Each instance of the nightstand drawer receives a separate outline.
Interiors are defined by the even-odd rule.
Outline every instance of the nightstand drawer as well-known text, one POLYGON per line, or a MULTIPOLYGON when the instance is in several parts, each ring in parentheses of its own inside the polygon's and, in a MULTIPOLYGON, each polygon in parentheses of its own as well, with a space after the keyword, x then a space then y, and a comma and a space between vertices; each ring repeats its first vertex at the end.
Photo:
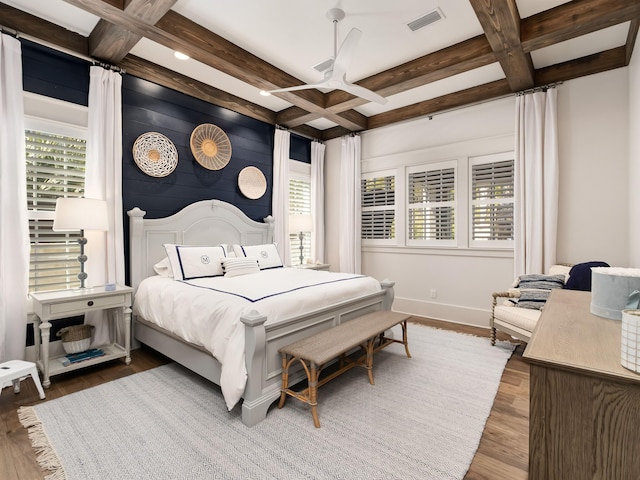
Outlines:
POLYGON ((122 294, 120 295, 111 295, 103 297, 88 297, 80 300, 61 302, 63 303, 54 303, 50 305, 50 314, 56 316, 62 314, 71 314, 76 312, 80 313, 90 309, 100 309, 118 307, 125 305, 126 294, 122 294))

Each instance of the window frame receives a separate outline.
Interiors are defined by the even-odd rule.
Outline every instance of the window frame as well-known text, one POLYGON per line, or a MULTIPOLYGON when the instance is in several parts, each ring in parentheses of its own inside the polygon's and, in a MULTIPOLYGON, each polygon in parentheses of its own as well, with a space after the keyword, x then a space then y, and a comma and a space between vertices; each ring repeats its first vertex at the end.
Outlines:
POLYGON ((513 249, 515 245, 514 239, 504 240, 474 240, 473 210, 475 205, 480 205, 488 203, 506 204, 511 203, 513 206, 512 225, 513 233, 515 233, 514 217, 515 213, 515 152, 512 151, 469 157, 468 166, 468 235, 469 247, 476 249, 513 249), (473 200, 473 165, 479 165, 503 162, 510 160, 514 162, 514 183, 512 189, 514 196, 509 197, 473 200))
POLYGON ((399 238, 398 221, 399 210, 398 205, 399 194, 398 187, 398 169, 383 170, 361 174, 360 180, 361 190, 361 231, 362 229, 363 213, 369 211, 382 211, 384 210, 393 211, 393 220, 391 228, 394 233, 392 237, 388 238, 363 238, 361 232, 361 245, 366 246, 375 246, 398 245, 399 238), (377 205, 365 207, 362 204, 364 197, 362 190, 362 181, 385 177, 393 177, 394 187, 394 201, 392 209, 390 205, 377 205))
POLYGON ((458 160, 446 160, 437 162, 408 166, 405 173, 406 197, 405 196, 406 213, 404 217, 404 227, 406 239, 406 245, 411 247, 416 246, 441 247, 457 247, 459 243, 459 231, 458 227, 460 211, 459 205, 461 201, 458 188, 459 180, 459 164, 458 160), (411 239, 409 233, 409 216, 412 209, 423 208, 430 203, 433 205, 450 206, 453 208, 453 239, 411 239), (439 202, 415 203, 410 203, 410 193, 409 176, 414 173, 440 170, 453 169, 454 175, 453 187, 454 189, 454 199, 450 201, 439 202))
MULTIPOLYGON (((309 184, 309 214, 313 214, 314 211, 312 195, 311 165, 305 162, 289 159, 289 181, 294 180, 301 181, 309 184)), ((290 256, 289 265, 299 265, 299 233, 289 233, 290 256)), ((303 241, 304 248, 303 253, 305 261, 312 261, 315 257, 315 252, 312 232, 303 232, 305 235, 303 241)), ((291 185, 289 185, 289 214, 301 213, 291 209, 291 193, 290 189, 291 185)))
MULTIPOLYGON (((88 108, 78 105, 26 92, 24 96, 25 112, 24 118, 25 136, 27 131, 37 131, 55 135, 87 140, 88 136, 88 108)), ((33 286, 30 278, 29 292, 57 289, 68 289, 75 288, 80 267, 77 259, 80 249, 77 243, 79 232, 60 232, 57 236, 67 239, 66 244, 68 258, 66 263, 70 273, 66 274, 69 279, 65 284, 57 283, 39 288, 33 286)), ((33 220, 54 222, 55 210, 46 210, 30 209, 25 205, 29 222, 30 247, 31 243, 32 229, 31 224, 33 220)), ((29 267, 30 274, 35 269, 32 265, 32 259, 30 254, 29 267)), ((26 151, 23 161, 27 162, 26 151)), ((24 177, 26 183, 29 177, 24 177)), ((46 228, 42 231, 46 233, 46 228)))

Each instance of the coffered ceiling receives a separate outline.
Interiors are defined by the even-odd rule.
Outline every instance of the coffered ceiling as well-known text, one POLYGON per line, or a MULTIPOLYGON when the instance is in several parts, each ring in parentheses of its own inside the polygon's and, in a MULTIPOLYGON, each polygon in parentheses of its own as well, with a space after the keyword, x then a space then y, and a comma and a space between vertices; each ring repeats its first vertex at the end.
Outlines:
POLYGON ((79 55, 119 66, 129 73, 266 122, 286 126, 302 135, 329 140, 349 132, 367 130, 509 95, 515 92, 626 66, 630 59, 640 23, 640 0, 380 0, 1 0, 0 5, 0 26, 30 39, 79 55), (334 24, 325 15, 330 8, 341 8, 347 15, 337 25, 337 47, 354 26, 363 32, 345 78, 387 98, 387 104, 370 103, 340 90, 304 90, 261 96, 260 91, 320 82, 324 75, 313 67, 334 55, 334 24), (436 22, 414 31, 406 24, 436 10, 443 17, 436 22), (180 61, 172 54, 176 50, 191 57, 180 61))

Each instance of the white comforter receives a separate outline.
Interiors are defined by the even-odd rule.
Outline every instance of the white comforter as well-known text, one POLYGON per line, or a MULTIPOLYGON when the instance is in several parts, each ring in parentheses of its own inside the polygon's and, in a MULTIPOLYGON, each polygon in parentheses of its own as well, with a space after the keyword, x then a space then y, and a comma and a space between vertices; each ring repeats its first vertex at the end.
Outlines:
POLYGON ((276 268, 253 274, 234 277, 214 277, 183 282, 160 276, 149 277, 141 282, 135 295, 134 314, 156 324, 190 342, 205 347, 221 364, 221 389, 229 410, 240 400, 245 388, 247 375, 245 361, 244 326, 240 320, 240 316, 253 310, 267 316, 266 326, 292 316, 312 311, 318 308, 381 290, 379 282, 371 277, 294 268, 276 268))

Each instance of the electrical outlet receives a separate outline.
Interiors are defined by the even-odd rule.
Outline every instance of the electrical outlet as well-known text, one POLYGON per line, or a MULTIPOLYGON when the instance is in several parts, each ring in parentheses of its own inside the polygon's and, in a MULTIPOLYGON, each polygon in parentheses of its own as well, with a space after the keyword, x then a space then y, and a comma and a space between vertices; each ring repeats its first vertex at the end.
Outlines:
POLYGON ((437 298, 437 290, 435 289, 431 289, 430 292, 430 298, 437 298))

